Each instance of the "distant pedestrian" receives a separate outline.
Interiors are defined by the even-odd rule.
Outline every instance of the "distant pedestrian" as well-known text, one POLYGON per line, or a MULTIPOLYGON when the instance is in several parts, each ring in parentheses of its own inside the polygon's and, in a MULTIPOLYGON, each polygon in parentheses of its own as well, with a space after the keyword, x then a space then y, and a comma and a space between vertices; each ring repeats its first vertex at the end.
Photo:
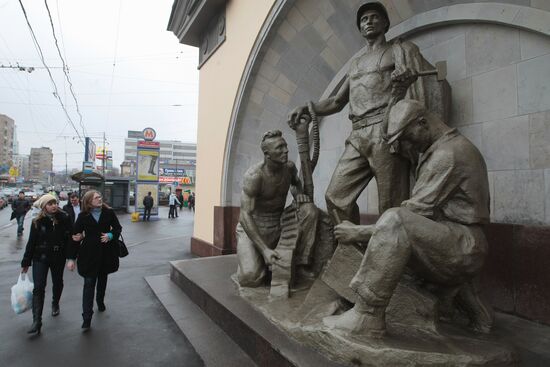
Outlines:
POLYGON ((31 227, 29 237, 21 264, 21 273, 27 273, 28 267, 32 265, 32 271, 34 283, 32 307, 33 321, 29 334, 39 334, 42 326, 42 314, 44 303, 48 271, 50 271, 53 285, 52 289, 53 293, 51 311, 52 316, 57 316, 60 312, 59 303, 63 288, 63 273, 72 227, 68 215, 58 209, 58 201, 53 195, 45 194, 40 202, 41 211, 33 221, 31 227))
POLYGON ((23 229, 24 221, 25 217, 27 213, 31 208, 31 204, 29 200, 25 198, 25 194, 24 191, 20 191, 18 196, 12 203, 12 208, 13 212, 10 219, 16 219, 18 224, 17 231, 17 235, 18 237, 22 236, 24 228, 23 229))
POLYGON ((148 195, 143 198, 144 211, 143 215, 143 219, 144 221, 148 221, 150 220, 151 210, 154 205, 154 200, 151 192, 148 192, 148 195))
POLYGON ((176 205, 179 205, 180 203, 175 194, 173 193, 171 193, 169 197, 169 213, 168 218, 173 218, 178 217, 177 209, 176 205))
POLYGON ((195 210, 195 194, 193 191, 190 196, 189 194, 188 202, 189 210, 194 212, 195 210))
POLYGON ((184 205, 184 198, 183 191, 180 191, 178 197, 179 202, 180 202, 179 206, 180 210, 181 211, 184 205))
POLYGON ((80 201, 78 195, 75 193, 71 193, 69 197, 69 203, 64 206, 63 207, 63 211, 65 211, 69 216, 71 220, 71 223, 73 226, 81 210, 80 207, 80 201))
POLYGON ((82 305, 83 309, 83 320, 82 329, 86 330, 90 329, 93 312, 94 293, 97 285, 96 301, 99 313, 105 311, 106 307, 104 301, 107 283, 108 274, 115 272, 119 269, 119 249, 117 241, 121 233, 122 228, 115 213, 110 207, 103 203, 101 194, 94 190, 90 190, 82 197, 82 207, 73 229, 72 244, 68 253, 70 260, 67 264, 68 270, 75 270, 75 259, 77 259, 78 273, 84 278, 83 297, 82 305))

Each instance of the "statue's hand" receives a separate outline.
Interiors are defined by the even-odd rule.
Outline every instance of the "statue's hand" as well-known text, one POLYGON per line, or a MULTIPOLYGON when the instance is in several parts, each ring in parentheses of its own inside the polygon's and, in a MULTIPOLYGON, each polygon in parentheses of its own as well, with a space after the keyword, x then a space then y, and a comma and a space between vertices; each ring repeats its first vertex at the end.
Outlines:
POLYGON ((418 75, 410 69, 408 68, 403 70, 399 69, 394 70, 391 75, 392 87, 392 96, 402 98, 405 94, 410 85, 416 81, 418 77, 418 75))
POLYGON ((296 202, 299 204, 305 203, 309 203, 312 202, 310 197, 308 195, 304 194, 298 194, 296 197, 296 202))
POLYGON ((288 123, 290 128, 294 130, 296 130, 297 126, 301 123, 303 122, 302 119, 307 118, 308 122, 308 124, 311 119, 309 115, 309 110, 307 106, 300 106, 298 107, 297 107, 289 114, 288 119, 288 123))
POLYGON ((267 266, 277 263, 279 259, 280 261, 280 256, 276 251, 268 248, 264 250, 262 256, 263 254, 264 260, 267 266))
POLYGON ((337 240, 342 243, 347 244, 345 243, 361 242, 366 240, 360 236, 360 227, 348 221, 343 221, 343 222, 334 227, 334 234, 337 240))

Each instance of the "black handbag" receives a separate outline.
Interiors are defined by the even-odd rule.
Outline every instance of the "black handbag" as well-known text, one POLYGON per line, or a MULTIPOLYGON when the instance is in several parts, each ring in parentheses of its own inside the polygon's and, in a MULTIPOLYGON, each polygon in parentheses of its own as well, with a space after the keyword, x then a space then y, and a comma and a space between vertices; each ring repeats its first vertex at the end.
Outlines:
POLYGON ((127 257, 125 256, 129 255, 129 252, 125 243, 122 235, 121 234, 117 240, 118 244, 118 254, 120 258, 127 257))

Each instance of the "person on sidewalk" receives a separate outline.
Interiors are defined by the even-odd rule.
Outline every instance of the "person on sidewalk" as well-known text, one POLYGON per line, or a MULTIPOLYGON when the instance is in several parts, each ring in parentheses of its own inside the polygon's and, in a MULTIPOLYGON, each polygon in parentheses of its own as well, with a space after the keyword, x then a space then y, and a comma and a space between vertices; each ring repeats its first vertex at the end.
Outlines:
POLYGON ((78 272, 84 279, 82 307, 83 307, 83 322, 82 327, 85 331, 90 328, 93 311, 94 293, 97 285, 96 301, 99 313, 105 311, 106 307, 104 301, 107 283, 108 274, 116 272, 119 267, 119 250, 117 240, 121 234, 122 228, 114 211, 102 201, 102 196, 98 191, 90 190, 82 197, 82 209, 74 226, 72 240, 68 257, 71 259, 67 264, 68 269, 72 271, 75 267, 75 259, 77 259, 78 272))
POLYGON ((151 210, 154 204, 154 200, 151 192, 148 192, 148 195, 143 198, 144 211, 143 216, 143 221, 150 221, 151 210))
POLYGON ((10 219, 16 219, 18 224, 17 231, 17 236, 20 237, 22 236, 24 228, 23 229, 24 221, 25 217, 27 213, 31 208, 31 204, 29 200, 25 198, 24 191, 20 191, 18 196, 12 203, 12 208, 13 212, 10 219))
POLYGON ((45 289, 47 281, 48 269, 51 273, 53 293, 51 311, 53 316, 57 316, 60 312, 59 303, 63 288, 63 273, 72 227, 69 216, 58 208, 57 198, 47 193, 41 198, 40 205, 41 211, 33 221, 31 227, 29 237, 21 264, 21 272, 26 274, 31 264, 34 283, 32 306, 33 322, 28 334, 39 334, 42 326, 42 314, 45 296, 45 289))
POLYGON ((193 191, 190 196, 189 194, 188 202, 189 210, 194 212, 195 210, 195 194, 193 191))
POLYGON ((169 213, 168 218, 173 218, 178 217, 178 215, 176 205, 180 205, 180 201, 179 201, 174 193, 171 193, 169 197, 169 213))
POLYGON ((70 202, 63 207, 63 211, 65 211, 69 216, 71 220, 71 225, 75 223, 81 210, 80 207, 80 201, 78 196, 77 193, 71 193, 69 200, 70 202))

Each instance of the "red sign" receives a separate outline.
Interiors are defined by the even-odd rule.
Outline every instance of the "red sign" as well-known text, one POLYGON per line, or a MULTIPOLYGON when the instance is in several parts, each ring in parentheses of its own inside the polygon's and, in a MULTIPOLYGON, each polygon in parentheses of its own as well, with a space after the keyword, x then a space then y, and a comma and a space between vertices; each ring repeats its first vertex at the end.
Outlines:
POLYGON ((143 138, 148 141, 151 141, 155 139, 156 135, 156 133, 154 129, 152 128, 145 128, 143 131, 143 138))
POLYGON ((163 176, 159 176, 159 183, 168 183, 179 182, 179 184, 191 184, 191 178, 189 177, 183 177, 163 176))
POLYGON ((141 140, 137 142, 137 147, 140 148, 159 149, 160 147, 160 142, 156 141, 143 141, 141 140))

